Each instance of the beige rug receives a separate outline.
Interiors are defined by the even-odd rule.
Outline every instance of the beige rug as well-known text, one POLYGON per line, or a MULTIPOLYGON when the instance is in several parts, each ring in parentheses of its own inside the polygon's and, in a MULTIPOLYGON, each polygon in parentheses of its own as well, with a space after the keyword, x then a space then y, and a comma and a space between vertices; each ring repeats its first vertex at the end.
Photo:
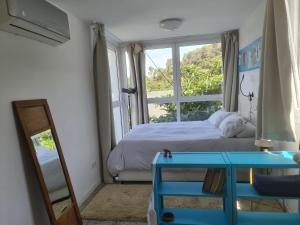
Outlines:
POLYGON ((82 212, 83 219, 95 220, 104 221, 117 221, 142 222, 146 221, 146 215, 150 197, 151 189, 151 185, 127 184, 111 184, 103 187, 95 196, 82 212))
MULTIPOLYGON (((83 219, 101 221, 115 221, 138 222, 146 222, 147 211, 149 203, 151 191, 151 185, 139 184, 112 184, 105 186, 95 195, 82 212, 83 219)), ((208 198, 180 197, 168 197, 164 199, 165 207, 194 208, 222 209, 222 202, 220 199, 208 198)), ((238 202, 238 208, 242 210, 269 211, 283 211, 280 205, 277 201, 260 201, 256 200, 251 202, 248 200, 243 200, 238 202)))

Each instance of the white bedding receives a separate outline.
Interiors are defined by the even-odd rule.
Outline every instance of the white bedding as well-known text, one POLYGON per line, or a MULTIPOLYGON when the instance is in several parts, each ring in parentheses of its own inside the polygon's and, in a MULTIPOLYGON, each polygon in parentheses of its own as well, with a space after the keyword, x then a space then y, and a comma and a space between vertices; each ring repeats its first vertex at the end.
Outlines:
POLYGON ((36 152, 37 152, 37 156, 43 175, 46 184, 49 192, 53 192, 60 189, 65 187, 66 183, 62 168, 57 151, 57 150, 50 151, 49 149, 42 147, 37 147, 36 152))
POLYGON ((138 125, 129 133, 120 142, 111 153, 108 159, 108 169, 113 176, 117 176, 120 171, 127 170, 150 170, 152 161, 156 153, 165 149, 169 149, 172 151, 202 152, 223 151, 255 151, 254 138, 223 138, 221 130, 219 128, 215 128, 207 119, 206 121, 171 123, 148 124, 138 125))

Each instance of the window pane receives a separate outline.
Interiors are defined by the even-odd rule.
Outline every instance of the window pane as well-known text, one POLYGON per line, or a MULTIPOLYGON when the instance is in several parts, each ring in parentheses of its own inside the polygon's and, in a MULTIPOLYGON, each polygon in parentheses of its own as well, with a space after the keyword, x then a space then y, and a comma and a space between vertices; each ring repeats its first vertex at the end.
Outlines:
POLYGON ((200 102, 189 102, 181 103, 180 106, 181 111, 180 113, 181 121, 195 121, 206 120, 213 113, 222 108, 222 102, 220 101, 202 101, 200 102))
POLYGON ((117 61, 117 57, 115 51, 109 49, 108 50, 109 67, 110 69, 111 85, 112 97, 112 101, 119 101, 119 81, 118 76, 117 61))
POLYGON ((127 86, 129 87, 133 87, 131 77, 132 79, 131 74, 130 64, 128 52, 126 50, 125 55, 126 70, 127 78, 127 86))
POLYGON ((172 52, 172 48, 164 48, 162 49, 153 49, 145 51, 145 60, 146 66, 145 64, 146 81, 147 97, 149 98, 164 97, 173 96, 173 75, 172 52))
POLYGON ((180 47, 180 62, 181 84, 182 96, 194 96, 205 95, 218 94, 222 93, 222 85, 223 79, 222 68, 221 43, 217 43, 215 44, 197 45, 180 47))
POLYGON ((113 108, 114 120, 115 132, 116 140, 117 144, 122 138, 122 123, 121 112, 121 108, 119 107, 115 107, 113 108))
POLYGON ((149 113, 149 118, 151 123, 169 122, 173 122, 176 121, 176 104, 172 103, 166 103, 164 104, 150 104, 148 105, 149 113))
MULTIPOLYGON (((111 83, 112 100, 114 104, 120 102, 119 82, 118 73, 117 55, 115 51, 111 49, 108 48, 108 56, 110 73, 111 83)), ((114 120, 114 124, 116 140, 118 142, 121 140, 122 136, 122 121, 121 110, 120 106, 116 106, 113 108, 114 120)))

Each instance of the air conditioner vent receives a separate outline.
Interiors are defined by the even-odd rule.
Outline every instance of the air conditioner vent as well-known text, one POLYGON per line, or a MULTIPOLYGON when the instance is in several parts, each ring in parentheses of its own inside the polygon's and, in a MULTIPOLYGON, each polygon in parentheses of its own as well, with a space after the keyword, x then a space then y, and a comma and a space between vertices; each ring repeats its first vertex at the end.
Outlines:
POLYGON ((0 30, 3 30, 9 32, 39 41, 45 43, 55 46, 64 43, 70 39, 70 32, 69 28, 68 17, 66 13, 49 3, 43 0, 0 0, 0 30))

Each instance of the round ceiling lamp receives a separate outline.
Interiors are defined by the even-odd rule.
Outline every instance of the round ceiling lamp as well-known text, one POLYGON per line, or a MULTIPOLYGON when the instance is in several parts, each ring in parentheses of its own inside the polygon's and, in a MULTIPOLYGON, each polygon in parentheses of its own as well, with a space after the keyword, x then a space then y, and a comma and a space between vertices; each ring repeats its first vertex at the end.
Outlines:
POLYGON ((159 22, 161 23, 159 24, 161 28, 167 30, 172 31, 178 29, 181 25, 183 21, 182 19, 178 18, 167 18, 169 19, 165 19, 159 22))

